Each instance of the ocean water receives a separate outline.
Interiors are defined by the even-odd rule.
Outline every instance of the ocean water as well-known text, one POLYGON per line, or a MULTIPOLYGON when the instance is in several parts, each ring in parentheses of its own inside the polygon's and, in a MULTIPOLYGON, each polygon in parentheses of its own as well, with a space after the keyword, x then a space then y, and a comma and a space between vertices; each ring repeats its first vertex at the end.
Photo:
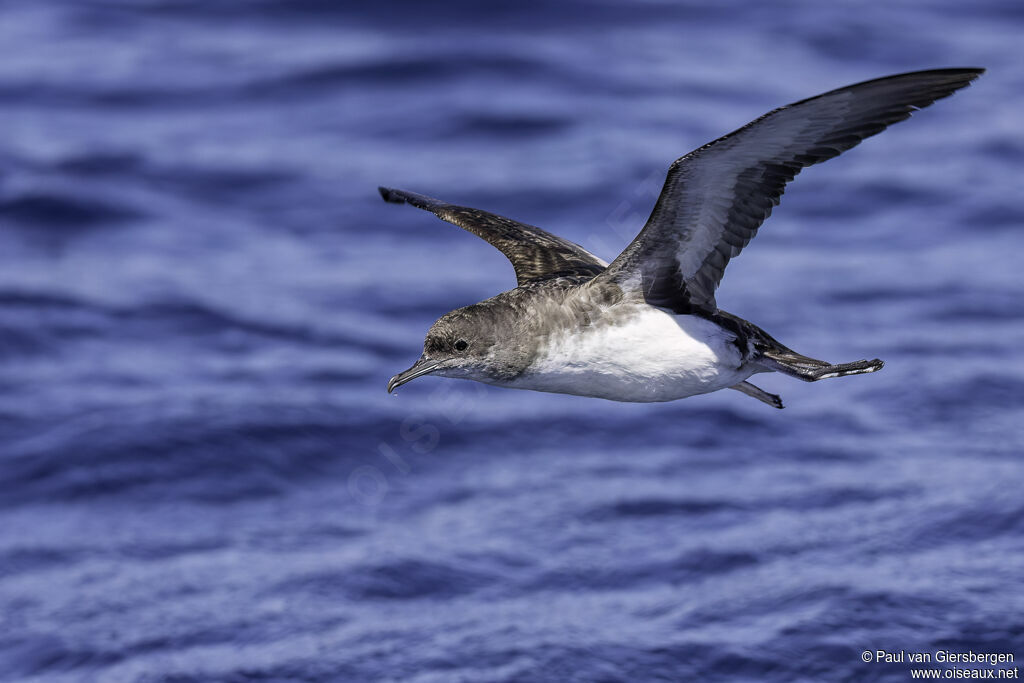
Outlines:
POLYGON ((211 3, 185 0, 5 0, 0 18, 0 679, 16 681, 853 681, 910 681, 910 663, 862 662, 862 651, 1007 653, 1024 660, 1024 209, 1020 203, 1024 160, 1024 9, 1016 2, 806 3, 340 3, 312 0, 211 3), (414 362, 429 323, 447 311, 515 286, 510 265, 487 244, 419 210, 381 203, 376 186, 391 185, 508 215, 552 230, 610 259, 639 231, 671 160, 776 106, 859 80, 943 65, 988 67, 978 83, 797 179, 755 242, 728 268, 718 302, 801 352, 835 361, 882 357, 888 365, 878 374, 806 385, 774 374, 758 382, 787 401, 781 412, 732 391, 660 405, 631 405, 423 378, 388 397, 386 379, 414 362))

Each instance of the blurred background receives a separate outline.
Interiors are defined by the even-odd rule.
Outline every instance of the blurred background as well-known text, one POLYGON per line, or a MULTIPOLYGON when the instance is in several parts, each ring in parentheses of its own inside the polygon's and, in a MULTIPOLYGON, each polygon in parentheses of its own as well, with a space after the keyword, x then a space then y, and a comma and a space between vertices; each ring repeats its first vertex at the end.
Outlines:
POLYGON ((319 0, 200 2, 189 0, 5 0, 0 12, 0 675, 9 680, 196 681, 229 680, 384 681, 909 680, 909 665, 862 663, 862 650, 1011 652, 1024 659, 1024 397, 1021 166, 1024 161, 1024 6, 1017 2, 803 3, 538 2, 342 3, 319 0), (511 266, 489 245, 419 210, 383 204, 375 187, 386 184, 505 214, 569 237, 609 260, 640 230, 672 159, 785 103, 868 78, 945 65, 989 68, 976 84, 797 179, 753 246, 729 267, 718 302, 801 352, 835 361, 883 357, 883 373, 809 385, 772 375, 759 382, 789 406, 780 412, 732 391, 661 405, 630 405, 424 378, 388 397, 385 381, 417 358, 427 326, 443 313, 515 286, 511 266))

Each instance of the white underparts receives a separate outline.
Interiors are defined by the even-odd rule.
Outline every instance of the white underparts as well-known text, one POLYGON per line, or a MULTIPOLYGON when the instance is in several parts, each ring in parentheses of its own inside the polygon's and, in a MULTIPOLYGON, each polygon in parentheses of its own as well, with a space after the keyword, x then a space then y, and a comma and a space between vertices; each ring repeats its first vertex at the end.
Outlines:
POLYGON ((717 390, 735 385, 753 374, 755 368, 743 368, 739 351, 733 343, 734 335, 711 321, 695 316, 680 316, 649 306, 643 305, 616 320, 558 332, 547 338, 539 356, 522 375, 506 385, 511 387, 595 397, 632 402, 668 401, 717 390))

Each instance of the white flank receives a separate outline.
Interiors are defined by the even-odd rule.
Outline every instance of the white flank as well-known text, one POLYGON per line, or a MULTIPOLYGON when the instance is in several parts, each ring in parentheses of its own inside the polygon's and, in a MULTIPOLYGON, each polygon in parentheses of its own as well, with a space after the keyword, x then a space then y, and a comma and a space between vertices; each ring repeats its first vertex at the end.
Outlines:
POLYGON ((711 392, 737 384, 753 374, 756 368, 743 368, 740 353, 732 342, 734 335, 713 323, 697 316, 679 316, 646 305, 638 306, 634 315, 616 322, 603 322, 561 333, 548 339, 545 351, 526 372, 507 386, 541 391, 571 394, 632 402, 660 402, 711 392))

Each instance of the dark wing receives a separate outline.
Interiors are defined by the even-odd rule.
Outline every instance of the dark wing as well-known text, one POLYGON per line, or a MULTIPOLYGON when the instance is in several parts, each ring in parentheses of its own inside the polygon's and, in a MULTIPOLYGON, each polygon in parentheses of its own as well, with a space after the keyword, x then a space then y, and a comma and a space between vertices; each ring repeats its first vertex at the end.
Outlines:
POLYGON ((751 123, 676 160, 670 167, 663 190, 644 229, 593 284, 614 282, 628 294, 641 296, 649 303, 682 312, 697 309, 716 310, 714 294, 729 260, 739 254, 780 200, 786 184, 803 168, 834 157, 892 124, 907 119, 911 113, 963 87, 983 73, 984 69, 965 68, 924 71, 886 77, 842 88, 774 110, 751 123))
POLYGON ((443 220, 458 226, 482 238, 502 252, 512 263, 520 286, 528 282, 566 276, 584 276, 593 277, 603 272, 607 264, 578 245, 551 234, 539 228, 476 209, 448 204, 426 196, 404 191, 380 187, 380 194, 387 202, 404 203, 430 211, 443 220))

